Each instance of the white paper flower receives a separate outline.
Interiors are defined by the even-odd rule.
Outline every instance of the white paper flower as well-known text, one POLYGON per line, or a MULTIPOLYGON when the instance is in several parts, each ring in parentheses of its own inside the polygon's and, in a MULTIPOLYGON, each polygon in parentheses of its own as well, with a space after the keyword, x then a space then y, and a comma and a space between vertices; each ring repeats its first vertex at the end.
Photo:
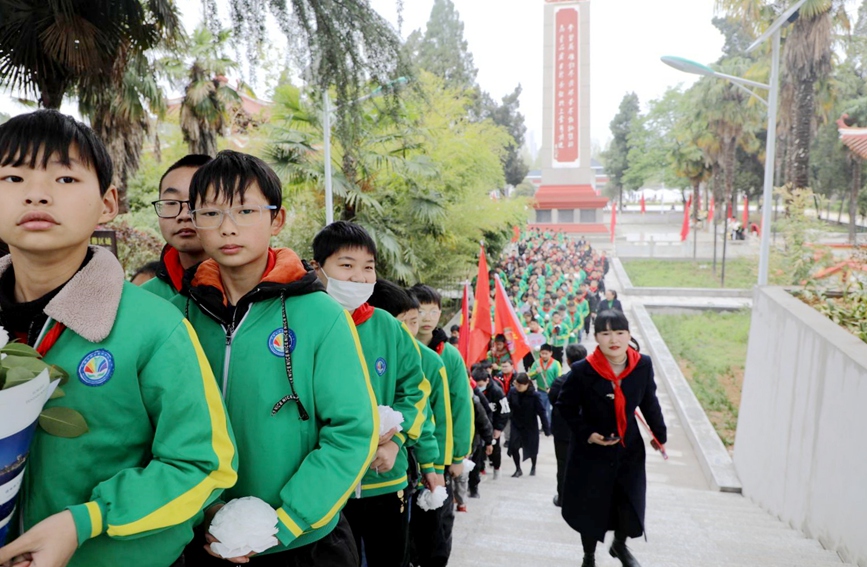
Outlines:
POLYGON ((388 406, 378 406, 380 421, 380 428, 379 435, 382 436, 393 428, 397 428, 397 431, 402 431, 402 425, 404 418, 401 412, 395 410, 388 406))
POLYGON ((224 558, 228 558, 244 556, 252 552, 260 553, 278 544, 276 536, 278 518, 275 510, 265 502, 255 497, 246 497, 232 500, 216 513, 210 527, 210 534, 220 542, 211 544, 211 550, 224 558))
POLYGON ((417 498, 418 506, 425 511, 430 511, 438 509, 443 506, 448 496, 445 487, 441 486, 437 486, 433 492, 432 492, 426 488, 421 491, 417 498))
POLYGON ((473 471, 476 466, 475 462, 470 459, 465 458, 463 462, 464 467, 463 472, 463 474, 469 475, 468 474, 473 471))

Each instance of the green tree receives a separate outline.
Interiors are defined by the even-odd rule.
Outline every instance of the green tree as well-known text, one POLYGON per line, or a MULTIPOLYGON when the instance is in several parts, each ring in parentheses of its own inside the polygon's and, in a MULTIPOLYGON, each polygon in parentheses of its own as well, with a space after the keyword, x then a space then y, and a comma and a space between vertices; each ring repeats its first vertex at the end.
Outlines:
POLYGON ((633 128, 628 135, 628 167, 623 176, 624 186, 639 188, 646 181, 661 182, 667 187, 682 187, 683 179, 673 167, 679 145, 677 128, 685 111, 684 106, 685 95, 679 86, 668 89, 660 99, 650 101, 647 114, 639 117, 640 128, 633 128))
POLYGON ((216 36, 206 27, 200 26, 194 32, 187 45, 185 57, 166 60, 164 64, 169 73, 177 81, 184 80, 184 94, 180 107, 180 126, 191 153, 204 154, 215 156, 217 152, 217 138, 227 130, 231 122, 229 114, 231 105, 240 103, 239 93, 229 86, 225 75, 231 70, 237 67, 236 63, 224 55, 224 49, 230 37, 230 30, 221 30, 216 36))
POLYGON ((524 115, 519 111, 520 105, 519 98, 523 89, 519 84, 513 92, 503 97, 501 104, 491 106, 485 115, 508 132, 512 138, 502 159, 505 180, 507 185, 516 187, 523 182, 529 171, 529 166, 522 154, 525 138, 526 129, 524 115))
POLYGON ((609 147, 604 153, 606 171, 609 176, 609 185, 619 196, 620 207, 622 204, 622 193, 624 186, 624 177, 629 167, 629 138, 632 131, 639 123, 640 108, 638 96, 633 92, 625 94, 619 106, 619 111, 611 121, 610 126, 613 138, 609 147))
POLYGON ((469 89, 474 87, 476 83, 477 70, 474 65, 473 57, 464 38, 464 26, 452 0, 435 0, 424 33, 418 30, 414 31, 407 40, 407 46, 410 56, 417 66, 444 79, 447 86, 462 89, 469 89))
POLYGON ((65 95, 76 90, 80 96, 105 89, 120 88, 126 69, 124 63, 165 42, 172 43, 180 36, 181 30, 175 4, 170 0, 94 0, 86 2, 71 0, 0 0, 0 83, 14 91, 22 91, 25 96, 35 96, 41 107, 58 109, 65 95))

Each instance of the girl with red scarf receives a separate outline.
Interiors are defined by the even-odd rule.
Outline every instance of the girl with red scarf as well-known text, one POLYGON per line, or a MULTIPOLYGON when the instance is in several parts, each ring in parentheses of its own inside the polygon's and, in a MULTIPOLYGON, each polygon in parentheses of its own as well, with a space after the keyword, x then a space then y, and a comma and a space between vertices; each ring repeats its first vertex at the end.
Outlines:
POLYGON ((573 432, 572 447, 566 469, 562 505, 562 514, 567 523, 581 535, 585 556, 581 567, 595 567, 595 549, 598 541, 603 541, 607 531, 614 530, 615 537, 609 552, 611 556, 618 558, 625 567, 640 567, 626 546, 626 537, 636 538, 643 535, 646 497, 645 448, 634 416, 636 408, 640 408, 659 445, 654 441, 654 448, 664 450, 666 427, 656 394, 656 387, 651 359, 639 353, 629 331, 628 321, 621 311, 606 310, 599 313, 595 321, 595 337, 600 346, 586 359, 574 364, 557 401, 558 410, 573 432))

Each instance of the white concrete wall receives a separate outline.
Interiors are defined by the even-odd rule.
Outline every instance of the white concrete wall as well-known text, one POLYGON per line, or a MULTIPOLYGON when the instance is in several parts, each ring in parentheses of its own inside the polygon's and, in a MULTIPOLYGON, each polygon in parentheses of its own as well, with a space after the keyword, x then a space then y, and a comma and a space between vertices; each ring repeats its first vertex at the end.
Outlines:
POLYGON ((843 559, 867 567, 867 437, 864 433, 864 409, 867 402, 867 345, 780 288, 756 288, 744 384, 734 454, 734 463, 743 486, 743 493, 793 527, 818 540, 827 548, 838 552, 843 559))

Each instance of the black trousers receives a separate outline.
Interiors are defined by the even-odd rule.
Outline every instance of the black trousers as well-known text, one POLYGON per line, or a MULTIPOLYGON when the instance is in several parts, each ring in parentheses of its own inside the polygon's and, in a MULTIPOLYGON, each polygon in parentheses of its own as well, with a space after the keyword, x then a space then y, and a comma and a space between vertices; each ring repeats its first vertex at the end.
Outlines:
POLYGON ((490 456, 490 460, 494 470, 499 470, 501 466, 502 460, 502 447, 503 437, 501 433, 500 438, 493 441, 493 451, 490 456))
POLYGON ((569 445, 569 441, 559 441, 555 439, 554 444, 557 466, 557 493, 558 499, 562 499, 563 488, 569 445))
POLYGON ((482 442, 474 450, 471 456, 471 459, 475 464, 474 470, 469 473, 468 486, 471 491, 475 490, 479 486, 481 471, 483 470, 486 457, 485 452, 485 447, 482 442))
POLYGON ((368 565, 372 567, 403 567, 408 559, 409 517, 408 499, 404 490, 393 493, 357 499, 350 499, 344 508, 343 512, 351 528, 356 547, 361 554, 362 549, 368 565))
MULTIPOLYGON (((331 533, 317 541, 299 548, 277 553, 253 556, 248 564, 255 567, 351 567, 359 564, 359 556, 349 524, 345 517, 341 514, 339 521, 331 533)), ((185 549, 185 566, 190 567, 225 567, 233 565, 226 560, 211 556, 204 549, 204 535, 200 533, 185 549)))
POLYGON ((443 506, 436 510, 430 511, 424 511, 413 502, 411 513, 410 526, 410 551, 412 566, 417 567, 445 567, 448 563, 452 546, 452 533, 454 522, 455 509, 453 491, 453 480, 446 469, 446 488, 448 496, 443 506))
POLYGON ((552 358, 557 361, 563 364, 563 359, 564 347, 561 346, 553 347, 552 358))

